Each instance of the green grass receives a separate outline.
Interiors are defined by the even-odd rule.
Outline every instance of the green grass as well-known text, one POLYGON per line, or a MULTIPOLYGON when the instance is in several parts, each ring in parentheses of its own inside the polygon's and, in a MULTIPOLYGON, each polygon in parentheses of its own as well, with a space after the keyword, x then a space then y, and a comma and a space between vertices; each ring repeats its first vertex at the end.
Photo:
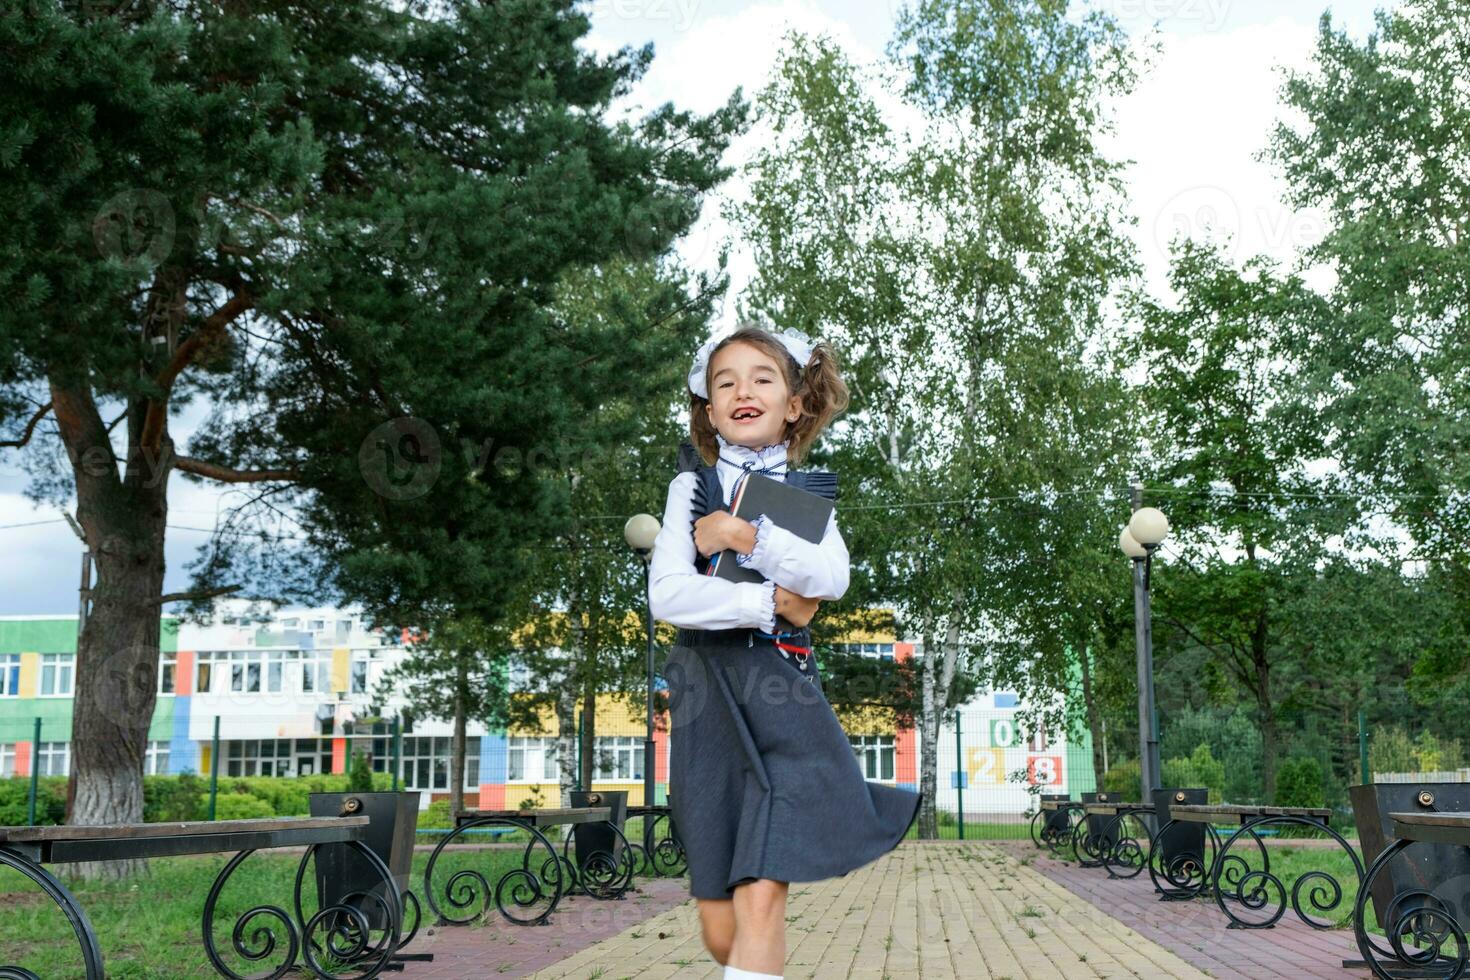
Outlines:
MULTIPOLYGON (((159 859, 148 862, 149 874, 137 880, 92 884, 64 878, 89 917, 99 938, 109 980, 158 980, 218 976, 208 963, 201 938, 201 918, 207 893, 229 855, 159 859)), ((69 926, 61 912, 31 884, 9 868, 0 868, 0 966, 21 965, 50 980, 66 980, 83 977, 80 954, 69 926)), ((281 962, 280 956, 253 965, 233 952, 230 934, 239 915, 258 904, 278 905, 290 913, 292 885, 301 856, 263 851, 249 857, 230 880, 219 904, 214 932, 216 945, 228 966, 245 976, 261 975, 281 962)), ((441 890, 452 873, 472 867, 486 876, 493 888, 502 873, 520 865, 520 849, 476 850, 449 848, 441 857, 434 876, 441 890)), ((428 854, 416 853, 410 886, 422 901, 422 875, 428 854)), ((304 897, 306 919, 316 911, 314 890, 308 883, 304 897)), ((284 942, 284 933, 277 927, 277 940, 284 942)), ((425 902, 425 920, 433 920, 425 902)))

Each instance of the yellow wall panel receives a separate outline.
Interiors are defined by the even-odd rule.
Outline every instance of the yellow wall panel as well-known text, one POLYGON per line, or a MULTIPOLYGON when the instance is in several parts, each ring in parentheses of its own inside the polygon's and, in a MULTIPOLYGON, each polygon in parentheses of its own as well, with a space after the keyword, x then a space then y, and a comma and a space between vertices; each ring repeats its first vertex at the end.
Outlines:
POLYGON ((338 647, 332 649, 332 691, 337 692, 344 692, 349 690, 350 674, 350 649, 343 647, 338 647))
POLYGON ((35 652, 23 652, 20 656, 20 668, 18 690, 18 696, 22 698, 33 698, 37 696, 39 680, 40 654, 35 652))

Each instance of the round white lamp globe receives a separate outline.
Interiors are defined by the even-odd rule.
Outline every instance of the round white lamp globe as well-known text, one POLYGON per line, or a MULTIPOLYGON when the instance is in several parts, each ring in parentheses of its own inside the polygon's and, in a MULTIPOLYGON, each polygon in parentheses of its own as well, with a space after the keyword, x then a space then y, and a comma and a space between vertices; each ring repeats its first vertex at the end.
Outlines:
POLYGON ((1147 550, 1133 537, 1128 528, 1124 527, 1119 538, 1119 545, 1123 552, 1131 559, 1141 559, 1147 557, 1147 550))
POLYGON ((1134 512, 1127 527, 1135 541, 1146 547, 1160 545, 1169 533, 1169 523, 1166 517, 1160 510, 1150 507, 1143 507, 1134 512))
POLYGON ((624 537, 627 542, 634 550, 642 552, 651 551, 661 527, 660 522, 650 514, 640 513, 629 518, 624 527, 624 537))

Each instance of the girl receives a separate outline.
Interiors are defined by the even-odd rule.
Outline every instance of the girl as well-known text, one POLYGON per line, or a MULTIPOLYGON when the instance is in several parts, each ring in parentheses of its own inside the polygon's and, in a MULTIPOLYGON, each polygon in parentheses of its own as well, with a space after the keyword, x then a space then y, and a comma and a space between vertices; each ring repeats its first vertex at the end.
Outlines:
POLYGON ((820 601, 841 599, 849 580, 849 555, 833 515, 819 544, 806 541, 760 515, 750 522, 727 512, 738 480, 747 473, 762 473, 835 499, 835 475, 794 470, 820 432, 849 401, 830 346, 744 325, 729 336, 701 347, 689 376, 692 443, 681 454, 681 470, 670 484, 666 509, 650 565, 650 601, 653 615, 681 628, 664 671, 670 695, 670 806, 685 852, 705 944, 730 979, 781 977, 785 956, 785 905, 789 883, 840 876, 887 853, 904 837, 917 812, 919 794, 866 781, 839 721, 823 694, 807 627, 820 601), (766 578, 762 583, 739 583, 703 574, 709 557, 726 549, 766 578), (776 616, 798 629, 778 634, 776 616))

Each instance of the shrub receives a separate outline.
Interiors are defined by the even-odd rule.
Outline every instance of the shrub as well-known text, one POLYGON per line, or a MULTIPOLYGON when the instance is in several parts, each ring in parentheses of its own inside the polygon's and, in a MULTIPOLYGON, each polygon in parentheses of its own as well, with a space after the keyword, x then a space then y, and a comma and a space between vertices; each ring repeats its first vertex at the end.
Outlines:
POLYGON ((1208 743, 1200 743, 1188 758, 1170 758, 1162 763, 1162 786, 1169 788, 1207 788, 1209 803, 1222 802, 1225 783, 1225 766, 1215 758, 1208 743))
POLYGON ((452 827, 453 823, 450 811, 450 804, 448 800, 439 800, 431 803, 426 810, 421 813, 418 823, 418 828, 444 829, 452 827))
POLYGON ((207 814, 206 805, 201 805, 200 800, 207 797, 207 782, 188 772, 177 776, 144 776, 144 822, 179 822, 204 819, 207 814))
POLYGON ((370 759, 366 753, 354 754, 348 779, 348 791, 353 792, 372 792, 374 788, 374 782, 370 759))
POLYGON ((1324 807, 1323 769, 1319 761, 1312 757, 1292 757, 1282 762, 1277 772, 1275 805, 1294 807, 1324 807))
MULTIPOLYGON (((269 803, 257 797, 239 793, 219 794, 217 799, 216 820, 230 820, 272 817, 276 815, 269 803)), ((207 807, 207 794, 204 799, 207 807)))
MULTIPOLYGON (((29 777, 0 778, 0 826, 23 826, 27 822, 30 781, 29 777)), ((61 824, 65 818, 66 777, 42 777, 39 781, 37 797, 36 822, 42 825, 61 824)))
POLYGON ((1142 782, 1140 761, 1135 758, 1118 764, 1105 771, 1102 789, 1111 794, 1117 794, 1126 799, 1135 799, 1140 795, 1142 782))

